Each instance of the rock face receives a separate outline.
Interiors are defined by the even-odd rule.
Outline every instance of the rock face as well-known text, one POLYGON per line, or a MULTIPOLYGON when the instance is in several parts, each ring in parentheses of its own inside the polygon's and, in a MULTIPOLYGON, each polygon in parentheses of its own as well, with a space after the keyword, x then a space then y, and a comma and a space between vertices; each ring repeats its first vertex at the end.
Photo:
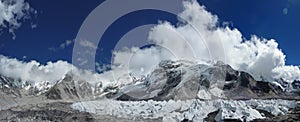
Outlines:
POLYGON ((47 121, 56 121, 60 122, 65 121, 88 121, 92 122, 96 120, 89 113, 81 112, 78 111, 70 108, 70 104, 68 103, 58 103, 60 102, 56 103, 40 104, 35 106, 31 105, 28 105, 20 107, 13 108, 9 110, 4 110, 0 111, 0 121, 34 121, 38 122, 42 121, 46 122, 47 121))
POLYGON ((20 97, 22 96, 18 88, 19 88, 16 82, 21 82, 19 81, 15 81, 14 79, 2 76, 0 76, 0 93, 3 95, 13 97, 20 97))
MULTIPOLYGON (((231 66, 218 62, 212 65, 196 64, 188 62, 182 62, 164 61, 159 64, 159 67, 155 70, 139 84, 135 84, 122 88, 117 95, 117 100, 147 100, 151 99, 156 100, 184 100, 196 98, 201 99, 269 99, 276 98, 295 99, 299 99, 299 95, 295 95, 295 93, 287 93, 282 87, 277 84, 265 81, 256 81, 248 72, 238 71, 234 70, 231 66)), ((297 90, 297 83, 293 83, 293 85, 297 90)))
POLYGON ((76 85, 74 81, 71 76, 67 75, 66 77, 57 83, 46 93, 46 97, 49 99, 53 100, 64 99, 66 100, 71 99, 76 99, 74 100, 80 99, 79 94, 79 92, 77 90, 76 85))

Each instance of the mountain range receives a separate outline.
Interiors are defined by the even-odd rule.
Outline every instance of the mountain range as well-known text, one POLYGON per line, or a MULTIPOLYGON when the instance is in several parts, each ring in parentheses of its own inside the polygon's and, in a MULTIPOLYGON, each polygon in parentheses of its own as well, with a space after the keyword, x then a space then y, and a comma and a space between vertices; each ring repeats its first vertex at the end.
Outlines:
POLYGON ((277 120, 286 120, 290 119, 299 121, 299 110, 300 88, 300 81, 287 82, 282 78, 269 81, 262 76, 260 80, 256 80, 251 74, 244 71, 239 71, 234 69, 230 66, 219 61, 205 64, 199 64, 194 62, 184 61, 173 61, 167 60, 161 62, 150 74, 140 77, 131 76, 131 82, 120 85, 111 81, 98 81, 94 84, 84 80, 76 80, 75 74, 69 73, 63 76, 61 80, 54 82, 44 81, 36 82, 24 81, 0 75, 0 98, 1 121, 68 121, 100 121, 104 120, 111 121, 219 121, 223 120, 252 121, 272 121, 272 118, 280 118, 277 120), (102 85, 106 82, 112 82, 112 85, 102 85), (57 115, 54 111, 61 113, 57 115), (140 111, 140 113, 135 113, 135 111, 140 111), (113 108, 118 111, 112 111, 113 108))

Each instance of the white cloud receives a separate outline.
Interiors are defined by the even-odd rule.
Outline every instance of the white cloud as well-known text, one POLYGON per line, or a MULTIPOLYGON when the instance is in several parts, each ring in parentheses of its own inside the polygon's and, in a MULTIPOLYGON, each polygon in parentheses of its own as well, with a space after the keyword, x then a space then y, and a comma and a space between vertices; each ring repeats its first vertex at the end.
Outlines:
POLYGON ((52 47, 48 48, 48 50, 53 51, 54 51, 54 52, 58 50, 62 50, 74 43, 74 41, 72 40, 66 40, 66 41, 60 44, 59 47, 52 47))
POLYGON ((244 38, 239 30, 235 28, 231 29, 226 24, 221 27, 218 26, 218 17, 207 11, 204 6, 200 6, 195 0, 191 0, 183 2, 184 6, 184 11, 178 15, 181 17, 177 26, 172 25, 168 22, 162 22, 152 29, 149 34, 148 40, 167 49, 167 53, 156 48, 152 48, 141 51, 136 47, 114 53, 114 64, 118 65, 122 64, 123 70, 129 72, 148 73, 140 70, 142 67, 148 69, 157 65, 159 61, 164 59, 162 57, 170 58, 174 60, 188 60, 198 62, 202 62, 210 59, 223 61, 230 65, 236 69, 246 71, 251 73, 259 80, 261 75, 268 79, 283 77, 287 80, 291 81, 296 79, 300 79, 299 71, 299 67, 295 66, 285 66, 285 55, 278 47, 278 43, 273 39, 260 38, 254 35, 249 39, 244 38), (134 54, 138 56, 133 60, 132 56, 134 54), (134 64, 130 64, 129 62, 134 62, 134 64))
POLYGON ((153 47, 151 48, 141 49, 137 48, 133 48, 129 50, 125 50, 117 52, 114 52, 114 60, 113 64, 120 66, 116 68, 120 68, 125 71, 123 74, 133 73, 134 76, 141 76, 149 73, 158 65, 160 61, 164 60, 168 60, 168 59, 172 60, 176 60, 177 59, 168 49, 160 47, 153 47))
POLYGON ((96 66, 95 67, 97 72, 103 72, 109 70, 111 65, 107 64, 101 64, 97 62, 95 64, 96 66))
POLYGON ((57 48, 51 47, 49 48, 47 49, 54 52, 57 51, 57 48))
POLYGON ((86 47, 92 49, 97 49, 97 44, 96 46, 93 42, 85 40, 80 40, 79 44, 84 47, 86 47))
POLYGON ((299 79, 300 73, 299 67, 295 66, 279 66, 281 67, 277 67, 272 70, 273 73, 274 71, 274 78, 283 78, 285 80, 295 79, 299 79))
POLYGON ((71 40, 66 40, 64 43, 60 44, 60 49, 64 49, 73 43, 73 41, 71 40))
POLYGON ((15 37, 14 30, 20 27, 21 26, 21 22, 20 21, 26 18, 28 18, 28 16, 33 9, 30 7, 29 3, 24 1, 25 0, 0 0, 0 29, 3 28, 8 28, 10 33, 11 33, 14 35, 14 39, 15 37))
POLYGON ((27 81, 54 81, 58 80, 67 73, 72 70, 72 65, 64 61, 58 61, 54 63, 52 62, 48 62, 47 65, 42 65, 36 61, 24 62, 16 60, 18 59, 13 59, 0 55, 0 74, 10 77, 20 79, 27 81))
POLYGON ((39 82, 42 81, 48 81, 53 83, 56 82, 61 79, 67 74, 71 73, 74 77, 74 79, 87 81, 91 83, 96 83, 102 81, 107 81, 109 80, 105 79, 98 74, 93 73, 89 71, 79 69, 65 61, 48 62, 45 66, 36 61, 24 62, 13 58, 9 58, 5 56, 1 55, 0 56, 0 75, 4 75, 4 76, 16 79, 20 79, 23 81, 29 81, 33 83, 39 82))

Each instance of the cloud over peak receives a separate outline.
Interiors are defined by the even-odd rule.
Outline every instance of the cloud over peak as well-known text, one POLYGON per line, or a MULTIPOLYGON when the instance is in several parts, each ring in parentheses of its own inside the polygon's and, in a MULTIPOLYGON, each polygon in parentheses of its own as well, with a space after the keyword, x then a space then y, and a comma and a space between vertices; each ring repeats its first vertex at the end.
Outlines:
POLYGON ((9 58, 5 56, 0 55, 0 74, 5 76, 23 80, 26 81, 54 81, 58 80, 67 73, 71 71, 72 69, 72 65, 64 61, 50 62, 47 63, 47 65, 42 65, 38 62, 37 61, 23 62, 16 59, 9 58))
MULTIPOLYGON (((300 74, 299 67, 295 66, 286 66, 285 63, 286 57, 282 51, 278 47, 278 43, 273 39, 260 38, 254 35, 249 39, 245 39, 240 31, 236 28, 231 28, 227 26, 218 26, 218 17, 207 11, 204 6, 199 5, 196 0, 191 0, 183 2, 184 10, 183 12, 179 14, 179 23, 176 25, 172 25, 168 22, 163 22, 154 27, 149 34, 148 40, 155 44, 165 48, 170 53, 166 53, 166 50, 161 50, 154 47, 151 52, 151 58, 147 53, 140 51, 132 52, 132 50, 128 50, 124 52, 115 52, 115 62, 119 64, 122 62, 126 68, 133 70, 131 64, 127 62, 132 59, 123 58, 132 55, 138 55, 140 60, 136 60, 134 65, 154 68, 158 61, 153 62, 146 66, 145 61, 149 62, 154 57, 173 57, 172 60, 188 60, 201 63, 206 60, 220 60, 230 65, 235 69, 250 72, 257 80, 262 76, 273 81, 274 78, 284 77, 287 81, 292 81, 296 79, 300 79, 300 74)), ((139 47, 131 47, 135 49, 139 47)))
MULTIPOLYGON (((263 77, 271 81, 275 79, 282 78, 291 82, 296 79, 300 80, 300 71, 298 66, 289 66, 285 64, 285 54, 278 47, 278 43, 273 39, 267 39, 258 37, 254 35, 249 39, 245 39, 240 31, 236 28, 231 28, 227 26, 218 26, 218 17, 207 11, 204 6, 199 5, 195 0, 183 1, 184 11, 178 15, 179 22, 177 25, 173 25, 168 22, 161 22, 149 31, 148 41, 152 44, 157 45, 148 48, 140 49, 140 47, 128 47, 122 51, 113 51, 114 57, 111 69, 100 74, 94 74, 90 72, 80 70, 65 61, 50 62, 45 65, 42 65, 36 61, 24 62, 13 59, 0 55, 0 74, 10 77, 33 81, 54 81, 58 80, 74 68, 73 72, 77 72, 83 78, 93 81, 97 80, 108 81, 119 80, 123 82, 130 80, 129 74, 134 72, 134 75, 145 75, 152 71, 158 64, 161 60, 187 60, 200 63, 205 63, 209 60, 220 60, 230 65, 235 69, 245 71, 250 73, 257 79, 263 77)), ((92 50, 98 48, 94 44, 88 41, 81 41, 79 44, 92 50)), ((60 46, 60 49, 72 44, 72 41, 67 41, 60 46)), ((5 3, 1 1, 0 6, 0 14, 4 13, 1 8, 5 3)), ((0 24, 7 20, 0 18, 0 24)), ((83 65, 86 63, 84 59, 80 59, 83 65)), ((28 7, 22 8, 28 11, 28 7)), ((99 71, 103 69, 98 66, 99 71)), ((22 4, 25 0, 20 0, 22 4)), ((96 63, 97 66, 101 65, 96 63)), ((106 69, 108 67, 102 67, 106 69)))

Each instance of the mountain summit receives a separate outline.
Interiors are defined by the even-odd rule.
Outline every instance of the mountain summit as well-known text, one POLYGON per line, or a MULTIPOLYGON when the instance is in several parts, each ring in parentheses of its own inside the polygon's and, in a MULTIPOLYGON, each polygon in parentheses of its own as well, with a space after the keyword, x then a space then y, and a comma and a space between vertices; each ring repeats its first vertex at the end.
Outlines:
POLYGON ((299 81, 294 81, 291 85, 281 79, 281 82, 273 81, 261 81, 255 80, 248 72, 234 70, 231 66, 221 62, 217 62, 213 64, 200 64, 184 61, 162 61, 156 69, 149 75, 141 79, 136 83, 122 87, 116 95, 112 95, 119 100, 147 100, 151 99, 156 100, 181 100, 194 99, 194 98, 207 100, 216 99, 274 99, 278 98, 285 99, 299 99, 299 85, 297 85, 299 81))

